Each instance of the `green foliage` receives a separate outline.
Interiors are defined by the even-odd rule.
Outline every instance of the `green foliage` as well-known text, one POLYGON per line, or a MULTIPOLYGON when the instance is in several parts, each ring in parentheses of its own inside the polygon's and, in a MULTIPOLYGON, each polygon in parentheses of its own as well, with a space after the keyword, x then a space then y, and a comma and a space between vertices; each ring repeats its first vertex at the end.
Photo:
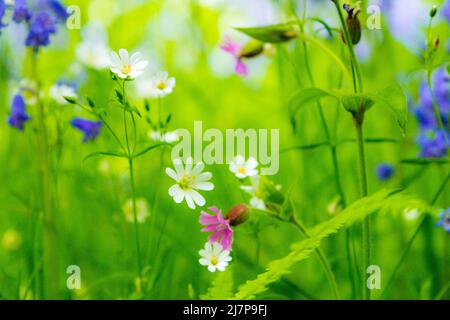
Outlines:
MULTIPOLYGON (((282 277, 289 273, 292 266, 310 257, 313 252, 321 245, 321 241, 343 228, 347 228, 369 215, 379 211, 388 212, 402 210, 406 208, 410 208, 413 198, 402 194, 392 190, 382 190, 372 195, 357 201, 345 209, 333 218, 310 229, 309 232, 311 237, 296 243, 292 245, 290 253, 286 256, 280 259, 270 262, 267 267, 267 271, 257 276, 256 280, 251 280, 240 286, 237 292, 234 296, 234 299, 252 299, 267 290, 269 285, 277 281, 282 277)), ((418 200, 413 200, 414 206, 423 211, 429 211, 432 209, 424 203, 418 200)))
POLYGON ((199 297, 203 300, 221 300, 226 299, 233 294, 233 273, 231 268, 228 268, 226 271, 220 272, 215 277, 211 285, 206 293, 199 297))
POLYGON ((297 36, 296 25, 295 23, 286 23, 280 24, 260 27, 242 28, 234 28, 237 30, 248 35, 249 36, 260 41, 268 43, 281 43, 289 41, 297 36))

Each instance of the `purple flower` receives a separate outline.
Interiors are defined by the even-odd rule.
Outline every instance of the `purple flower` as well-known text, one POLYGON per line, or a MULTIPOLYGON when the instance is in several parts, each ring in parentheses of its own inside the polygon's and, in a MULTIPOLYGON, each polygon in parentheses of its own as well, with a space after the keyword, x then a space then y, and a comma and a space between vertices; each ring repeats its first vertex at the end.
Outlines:
POLYGON ((25 107, 25 103, 24 99, 20 94, 16 94, 13 99, 11 107, 11 114, 9 118, 8 119, 8 124, 13 127, 18 129, 19 130, 23 130, 24 128, 24 123, 30 119, 29 115, 26 112, 25 107))
POLYGON ((449 208, 441 210, 441 211, 439 214, 440 221, 437 222, 436 226, 443 227, 446 232, 450 232, 450 206, 449 208))
POLYGON ((30 26, 30 30, 25 42, 26 46, 30 46, 34 48, 36 52, 40 46, 47 46, 50 42, 50 35, 56 32, 56 23, 55 19, 46 12, 42 11, 37 14, 33 15, 30 26))
POLYGON ((66 9, 59 1, 55 0, 49 0, 48 3, 49 8, 50 8, 59 20, 64 23, 67 19, 69 16, 66 9))
POLYGON ((16 0, 14 6, 13 14, 12 18, 16 23, 20 23, 24 21, 29 21, 31 17, 31 14, 27 7, 25 0, 16 0))
POLYGON ((241 52, 242 46, 239 44, 233 41, 230 37, 226 37, 224 41, 221 46, 222 47, 220 48, 229 53, 234 57, 236 62, 235 65, 235 72, 239 75, 244 76, 248 75, 248 69, 246 65, 242 62, 242 58, 240 54, 241 52))
POLYGON ((3 23, 3 19, 6 12, 6 3, 5 5, 4 0, 0 0, 0 31, 1 33, 1 29, 7 26, 7 25, 3 23))
POLYGON ((450 23, 450 0, 448 0, 444 5, 444 7, 442 9, 442 14, 446 20, 450 23))
MULTIPOLYGON (((440 158, 446 156, 447 152, 445 137, 443 132, 439 129, 429 130, 430 131, 423 132, 419 135, 416 141, 420 148, 419 157, 430 158, 440 158)), ((450 138, 450 136, 446 130, 447 138, 450 138)))
POLYGON ((201 213, 199 220, 200 223, 206 227, 201 230, 204 232, 212 232, 208 239, 210 243, 219 242, 219 240, 224 250, 230 250, 233 242, 233 232, 230 226, 229 220, 225 219, 219 209, 213 206, 208 209, 215 213, 215 215, 211 215, 203 211, 201 213))
POLYGON ((395 171, 394 167, 391 164, 387 163, 380 163, 376 168, 376 174, 378 178, 382 181, 385 181, 389 179, 394 175, 395 171))
POLYGON ((86 142, 90 140, 93 140, 99 135, 102 124, 103 123, 100 121, 93 121, 80 118, 75 118, 71 121, 71 125, 79 130, 84 133, 83 142, 86 142))

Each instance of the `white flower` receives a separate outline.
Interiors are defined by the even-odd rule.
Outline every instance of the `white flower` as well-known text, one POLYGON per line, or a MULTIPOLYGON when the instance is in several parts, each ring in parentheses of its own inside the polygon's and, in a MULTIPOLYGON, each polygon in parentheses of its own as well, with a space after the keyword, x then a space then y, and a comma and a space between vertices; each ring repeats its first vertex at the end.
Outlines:
POLYGON ((213 183, 207 181, 211 179, 212 175, 210 172, 202 172, 204 165, 202 162, 197 163, 193 169, 193 162, 192 158, 188 158, 184 168, 181 159, 175 159, 173 162, 175 170, 166 167, 166 174, 177 182, 168 189, 170 197, 171 195, 176 203, 181 203, 185 199, 188 206, 192 209, 196 209, 196 204, 199 206, 203 206, 206 202, 204 198, 195 190, 202 190, 209 191, 214 189, 213 183))
POLYGON ((230 171, 234 173, 238 179, 243 179, 247 177, 255 176, 258 174, 258 170, 255 168, 258 166, 258 162, 252 157, 250 157, 246 162, 243 156, 237 155, 230 164, 230 171))
POLYGON ((159 141, 169 143, 175 142, 179 140, 180 138, 178 134, 175 131, 162 133, 159 131, 151 130, 153 131, 149 131, 148 135, 150 138, 151 139, 155 141, 159 141))
POLYGON ((241 189, 245 191, 252 196, 249 205, 255 209, 266 210, 266 206, 262 197, 259 184, 260 178, 259 176, 253 176, 251 177, 250 178, 251 182, 251 186, 241 186, 241 189))
POLYGON ((133 79, 138 77, 142 74, 142 70, 148 65, 148 61, 141 60, 141 55, 138 51, 130 56, 127 50, 122 48, 117 55, 116 51, 111 53, 111 63, 110 70, 114 73, 119 77, 123 79, 128 78, 128 77, 133 79))
POLYGON ((110 48, 106 45, 102 43, 91 41, 84 41, 77 46, 76 51, 76 56, 79 61, 85 65, 91 68, 99 70, 106 69, 109 65, 110 48))
POLYGON ((54 100, 59 104, 61 105, 68 104, 68 102, 63 98, 66 97, 76 98, 77 94, 74 86, 64 83, 57 83, 52 86, 49 90, 50 97, 54 100))
POLYGON ((230 251, 223 249, 220 243, 216 242, 212 243, 208 242, 205 245, 204 249, 200 250, 199 253, 201 257, 198 262, 202 265, 207 266, 210 272, 215 272, 217 268, 220 271, 224 271, 228 264, 232 259, 229 255, 230 251))
POLYGON ((173 92, 173 88, 175 87, 176 82, 175 78, 168 76, 168 72, 158 72, 156 75, 149 79, 142 80, 137 83, 137 90, 139 95, 143 97, 150 98, 161 98, 173 92))
POLYGON ((419 210, 416 208, 405 208, 403 212, 404 218, 409 221, 417 219, 420 215, 421 214, 419 210))
MULTIPOLYGON (((142 198, 138 199, 136 199, 136 214, 137 222, 142 223, 148 218, 149 214, 148 206, 146 200, 142 198)), ((129 222, 134 222, 133 202, 130 198, 122 207, 123 213, 124 211, 125 219, 129 222)))

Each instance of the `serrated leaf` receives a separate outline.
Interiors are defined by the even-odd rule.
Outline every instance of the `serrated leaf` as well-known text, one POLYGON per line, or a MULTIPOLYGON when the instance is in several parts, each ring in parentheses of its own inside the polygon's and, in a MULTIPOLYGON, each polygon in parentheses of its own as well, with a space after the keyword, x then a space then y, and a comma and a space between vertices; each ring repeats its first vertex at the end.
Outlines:
POLYGON ((267 43, 280 43, 288 41, 296 37, 298 33, 296 29, 296 25, 293 23, 285 23, 283 24, 279 24, 259 27, 241 28, 234 28, 237 30, 257 40, 267 43))
POLYGON ((403 194, 396 190, 381 190, 373 195, 360 199, 329 220, 314 227, 309 230, 310 238, 303 240, 292 245, 289 254, 282 258, 273 261, 269 263, 265 272, 258 275, 256 279, 248 281, 239 287, 238 292, 234 295, 233 299, 241 300, 254 298, 267 290, 269 285, 277 281, 282 277, 290 273, 290 269, 296 264, 310 257, 315 250, 320 246, 322 240, 337 232, 342 228, 346 228, 360 221, 374 212, 383 211, 384 213, 401 210, 410 207, 411 203, 420 211, 429 212, 434 210, 422 201, 403 194))
POLYGON ((222 300, 227 298, 231 296, 233 292, 233 284, 232 269, 227 270, 219 273, 214 279, 211 285, 208 290, 208 292, 199 297, 203 300, 222 300))

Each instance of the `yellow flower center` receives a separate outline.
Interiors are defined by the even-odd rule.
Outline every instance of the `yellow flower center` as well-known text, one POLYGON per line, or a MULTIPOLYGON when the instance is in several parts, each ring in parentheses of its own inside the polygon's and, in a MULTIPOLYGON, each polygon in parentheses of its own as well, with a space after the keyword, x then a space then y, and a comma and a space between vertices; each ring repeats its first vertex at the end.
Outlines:
POLYGON ((241 174, 245 174, 246 172, 246 171, 245 167, 239 167, 237 170, 237 172, 241 174))
POLYGON ((162 81, 157 84, 157 88, 160 90, 164 90, 166 87, 166 83, 163 81, 162 81))
POLYGON ((132 68, 131 64, 125 64, 122 66, 122 70, 121 70, 124 75, 128 75, 131 72, 132 68))
POLYGON ((191 188, 193 184, 194 180, 194 176, 191 176, 187 174, 184 174, 178 182, 178 184, 182 190, 186 190, 191 188))
POLYGON ((219 262, 218 258, 214 255, 211 257, 210 263, 211 261, 211 265, 215 265, 214 266, 218 264, 219 262))

